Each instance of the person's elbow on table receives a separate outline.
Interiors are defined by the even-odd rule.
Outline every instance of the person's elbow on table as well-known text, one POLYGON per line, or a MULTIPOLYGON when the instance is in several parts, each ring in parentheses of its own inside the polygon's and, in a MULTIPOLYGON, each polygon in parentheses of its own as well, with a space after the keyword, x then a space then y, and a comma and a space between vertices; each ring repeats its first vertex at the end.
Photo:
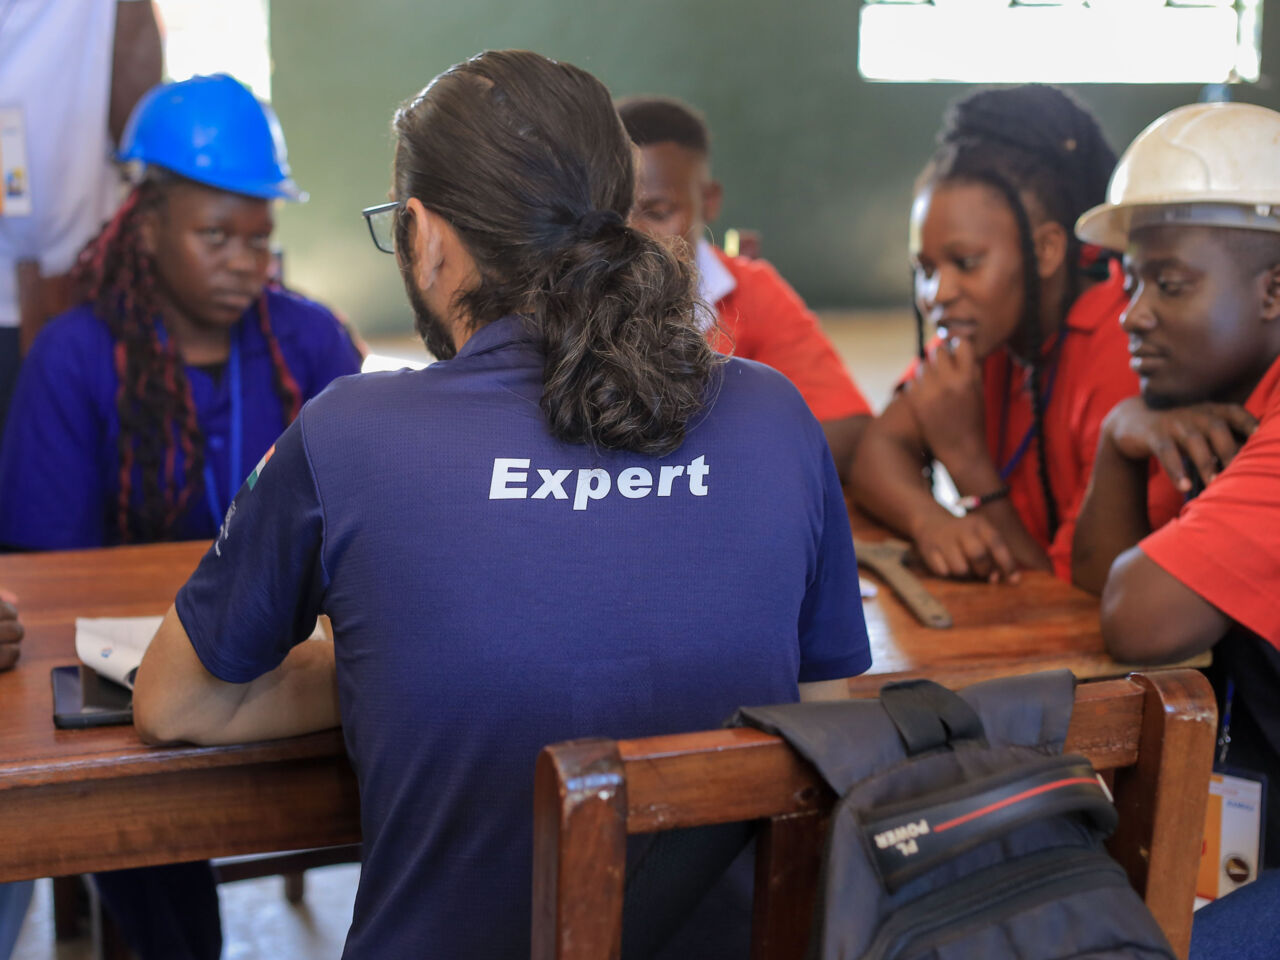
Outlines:
POLYGON ((175 609, 171 607, 142 661, 134 685, 134 724, 141 738, 150 743, 192 742, 205 745, 241 743, 295 736, 338 726, 341 722, 333 641, 313 638, 294 645, 280 665, 249 682, 234 683, 221 680, 204 668, 175 609))
POLYGON ((247 685, 226 683, 211 675, 200 661, 175 609, 171 607, 163 620, 140 665, 135 679, 133 701, 134 725, 140 737, 146 742, 156 744, 182 741, 207 742, 210 734, 226 725, 245 693, 247 685))
POLYGON ((1229 618, 1146 556, 1139 547, 1134 547, 1121 554, 1112 565, 1101 597, 1101 624, 1103 640, 1109 655, 1119 662, 1152 665, 1183 660, 1208 650, 1224 635, 1231 625, 1229 618))

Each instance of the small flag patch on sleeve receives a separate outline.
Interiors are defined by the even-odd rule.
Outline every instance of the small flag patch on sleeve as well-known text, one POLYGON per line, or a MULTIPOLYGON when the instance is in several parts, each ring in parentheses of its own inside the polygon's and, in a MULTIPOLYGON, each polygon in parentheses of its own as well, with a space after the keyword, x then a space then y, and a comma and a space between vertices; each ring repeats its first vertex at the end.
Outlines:
POLYGON ((255 486, 264 468, 273 455, 275 450, 274 443, 266 452, 246 480, 247 485, 251 491, 255 486))

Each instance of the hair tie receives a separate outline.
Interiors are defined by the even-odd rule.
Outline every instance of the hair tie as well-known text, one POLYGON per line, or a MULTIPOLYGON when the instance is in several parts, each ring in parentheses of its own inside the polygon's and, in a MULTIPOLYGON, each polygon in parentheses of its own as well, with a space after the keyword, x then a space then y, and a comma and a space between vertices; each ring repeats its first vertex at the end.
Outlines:
POLYGON ((589 241, 595 239, 608 228, 624 225, 624 220, 615 210, 592 210, 582 216, 574 226, 572 234, 573 238, 578 241, 589 241))

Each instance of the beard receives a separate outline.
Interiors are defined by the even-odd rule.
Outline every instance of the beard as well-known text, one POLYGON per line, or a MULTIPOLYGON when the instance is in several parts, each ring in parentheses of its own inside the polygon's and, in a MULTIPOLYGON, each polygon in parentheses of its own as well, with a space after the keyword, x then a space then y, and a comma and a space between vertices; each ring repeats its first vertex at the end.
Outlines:
POLYGON ((401 271, 406 293, 414 314, 414 328, 423 341, 428 352, 437 360, 448 360, 456 356, 457 349, 452 336, 444 321, 426 302, 408 270, 402 266, 401 271))
POLYGON ((1218 398, 1210 394, 1201 395, 1200 391, 1193 389, 1185 389, 1181 390, 1153 388, 1149 383, 1143 383, 1141 387, 1140 396, 1148 408, 1154 411, 1164 411, 1204 403, 1213 402, 1218 398))
POLYGON ((1148 389, 1142 391, 1141 395, 1144 402, 1148 408, 1154 411, 1162 411, 1190 405, 1191 401, 1169 394, 1148 389))

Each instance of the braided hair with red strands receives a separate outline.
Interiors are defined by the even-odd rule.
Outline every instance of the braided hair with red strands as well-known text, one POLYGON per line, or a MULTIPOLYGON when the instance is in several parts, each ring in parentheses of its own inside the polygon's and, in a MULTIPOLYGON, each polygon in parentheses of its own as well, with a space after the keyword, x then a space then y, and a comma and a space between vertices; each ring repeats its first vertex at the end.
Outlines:
MULTIPOLYGON (((154 263, 141 242, 140 222, 164 203, 167 178, 152 175, 136 186, 111 220, 82 250, 74 269, 75 286, 109 328, 114 341, 114 363, 118 381, 116 404, 120 425, 117 445, 119 460, 119 489, 113 511, 120 542, 146 542, 171 539, 180 518, 204 494, 204 440, 185 367, 171 337, 164 334, 157 297, 154 263), (177 482, 177 453, 181 449, 186 483, 177 482), (141 475, 142 497, 133 496, 135 467, 141 475)), ((264 292, 257 305, 260 326, 272 360, 274 387, 280 400, 286 427, 299 413, 302 399, 300 388, 288 368, 273 331, 264 292)))

